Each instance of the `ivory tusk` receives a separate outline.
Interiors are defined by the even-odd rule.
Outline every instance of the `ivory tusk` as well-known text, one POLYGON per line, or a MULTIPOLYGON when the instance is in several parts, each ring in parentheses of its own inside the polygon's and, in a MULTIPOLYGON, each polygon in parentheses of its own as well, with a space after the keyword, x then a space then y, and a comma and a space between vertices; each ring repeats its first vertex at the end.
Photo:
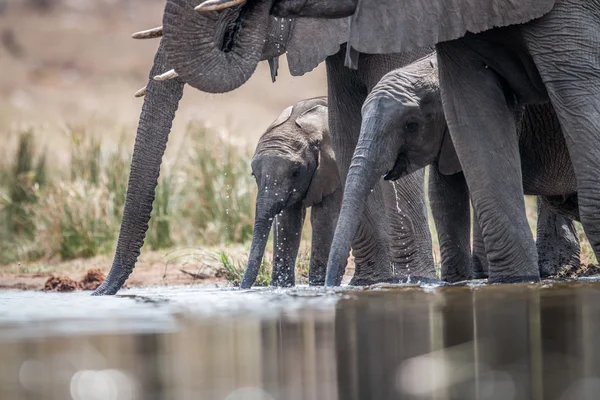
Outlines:
POLYGON ((245 2, 247 0, 206 0, 196 7, 195 8, 196 11, 201 12, 216 11, 225 9, 245 2))
POLYGON ((174 71, 176 70, 172 69, 162 74, 158 75, 154 77, 154 80, 161 81, 169 80, 174 78, 178 77, 178 74, 174 71))
POLYGON ((163 34, 163 28, 164 27, 161 26, 153 28, 146 30, 137 32, 132 35, 132 38, 137 39, 149 39, 161 37, 163 34))
POLYGON ((144 86, 144 87, 140 89, 136 92, 134 96, 137 98, 145 96, 146 92, 146 86, 144 86))

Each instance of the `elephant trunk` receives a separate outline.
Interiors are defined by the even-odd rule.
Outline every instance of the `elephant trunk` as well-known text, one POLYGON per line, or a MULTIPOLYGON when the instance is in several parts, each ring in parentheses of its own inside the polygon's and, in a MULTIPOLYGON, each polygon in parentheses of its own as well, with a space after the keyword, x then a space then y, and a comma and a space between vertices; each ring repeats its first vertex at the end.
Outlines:
POLYGON ((383 144, 376 132, 381 132, 382 125, 379 120, 371 119, 363 121, 360 137, 354 153, 346 180, 342 205, 332 244, 327 267, 326 278, 326 286, 339 286, 343 277, 352 242, 356 235, 365 210, 366 200, 375 185, 386 171, 384 165, 377 158, 383 144))
POLYGON ((199 2, 190 0, 168 0, 163 19, 165 47, 170 65, 185 82, 202 91, 212 93, 223 93, 236 89, 247 81, 254 72, 261 58, 269 26, 269 10, 274 0, 262 0, 248 1, 221 11, 213 11, 200 13, 194 10, 199 2))
MULTIPOLYGON (((166 81, 157 81, 150 79, 146 91, 135 143, 128 185, 125 205, 117 247, 112 267, 105 281, 94 291, 93 295, 114 295, 123 285, 133 270, 141 249, 147 231, 162 160, 175 114, 182 96, 184 83, 179 78, 166 81)), ((156 54, 150 76, 151 78, 169 69, 163 39, 156 54)))
POLYGON ((265 249, 273 222, 274 217, 281 211, 282 207, 281 205, 260 197, 256 205, 254 228, 250 253, 246 270, 240 286, 241 289, 250 289, 255 282, 263 259, 265 249))

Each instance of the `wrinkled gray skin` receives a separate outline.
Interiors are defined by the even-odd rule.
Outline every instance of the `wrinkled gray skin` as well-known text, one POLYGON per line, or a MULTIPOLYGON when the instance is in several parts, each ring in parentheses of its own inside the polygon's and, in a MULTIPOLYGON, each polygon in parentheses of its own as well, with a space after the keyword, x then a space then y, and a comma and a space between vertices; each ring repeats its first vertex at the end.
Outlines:
MULTIPOLYGON (((163 36, 156 54, 141 113, 131 167, 124 213, 113 265, 104 283, 95 291, 94 295, 116 294, 135 267, 147 230, 162 159, 174 117, 186 83, 200 90, 212 93, 225 93, 242 85, 251 77, 259 60, 269 60, 272 77, 276 77, 278 56, 286 52, 291 75, 299 76, 311 70, 327 58, 328 98, 330 133, 342 181, 344 181, 360 130, 360 109, 369 91, 385 73, 408 64, 432 49, 418 49, 403 54, 375 55, 362 57, 356 71, 344 68, 345 50, 339 48, 348 38, 348 19, 325 20, 319 19, 279 19, 268 15, 276 0, 258 0, 241 4, 224 10, 201 13, 193 11, 200 1, 182 0, 167 0, 163 17, 163 36), (166 81, 153 81, 153 77, 174 68, 179 77, 166 81)), ((424 276, 434 276, 430 234, 428 229, 424 200, 423 173, 406 178, 400 190, 394 191, 391 183, 377 185, 367 201, 367 207, 352 245, 356 268, 352 284, 363 284, 397 279, 392 271, 402 274, 409 267, 424 276), (391 241, 388 231, 403 232, 391 241)))
POLYGON ((326 96, 302 101, 284 110, 260 138, 251 165, 258 188, 253 239, 247 268, 240 288, 250 288, 254 283, 261 264, 270 230, 274 225, 274 256, 272 278, 272 285, 286 287, 293 286, 295 282, 294 269, 299 247, 306 209, 311 206, 312 246, 309 274, 309 285, 324 285, 327 261, 342 197, 342 187, 329 134, 326 96))
MULTIPOLYGON (((346 0, 328 0, 326 10, 307 1, 300 9, 294 0, 281 0, 274 15, 283 16, 303 15, 326 18, 330 15, 352 16, 347 66, 355 67, 360 53, 377 54, 404 52, 421 46, 436 45, 442 102, 451 137, 467 181, 476 215, 481 227, 489 264, 489 282, 539 281, 538 259, 535 244, 528 225, 523 200, 523 179, 513 110, 527 104, 551 103, 555 109, 573 165, 578 187, 578 206, 582 224, 596 256, 600 256, 600 80, 600 59, 597 55, 600 44, 600 3, 596 0, 524 0, 517 2, 505 0, 422 0, 414 3, 394 0, 361 0, 353 11, 346 0)), ((337 275, 329 276, 329 265, 326 285, 337 284, 337 275)), ((341 267, 332 265, 334 272, 341 267)))
MULTIPOLYGON (((396 180, 430 165, 430 198, 432 211, 438 232, 442 262, 442 279, 452 282, 487 276, 485 248, 477 221, 474 222, 474 259, 470 262, 470 214, 468 189, 448 131, 441 102, 436 58, 434 53, 408 66, 386 74, 370 93, 363 107, 363 122, 359 139, 346 184, 340 220, 348 213, 354 213, 361 199, 382 176, 387 180, 396 180)), ((579 265, 579 245, 574 226, 570 218, 579 219, 576 206, 577 190, 575 175, 557 117, 550 103, 527 107, 516 114, 524 193, 528 195, 539 195, 542 201, 539 205, 537 246, 540 254, 540 273, 545 276, 555 273, 557 268, 565 265, 579 265), (575 208, 562 206, 566 198, 575 202, 575 208)), ((355 229, 352 225, 338 224, 331 253, 332 258, 347 251, 339 237, 344 237, 346 229, 355 229)), ((505 171, 496 171, 500 179, 505 171)))

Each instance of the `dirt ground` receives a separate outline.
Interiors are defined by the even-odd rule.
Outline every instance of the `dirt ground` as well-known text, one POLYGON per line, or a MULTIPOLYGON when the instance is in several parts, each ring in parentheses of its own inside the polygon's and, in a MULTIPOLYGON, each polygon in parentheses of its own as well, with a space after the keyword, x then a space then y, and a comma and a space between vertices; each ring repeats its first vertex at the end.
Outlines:
MULTIPOLYGON (((225 286, 229 283, 223 278, 215 276, 220 264, 215 257, 216 249, 182 249, 167 251, 143 251, 134 271, 127 282, 127 287, 198 284, 212 286, 225 286), (205 277, 204 279, 198 279, 189 274, 205 277)), ((107 275, 112 263, 112 254, 88 259, 81 259, 59 263, 37 262, 10 265, 0 268, 0 289, 42 290, 50 277, 67 278, 76 281, 80 281, 90 269, 98 269, 107 275)), ((228 254, 242 256, 242 248, 227 248, 228 254)))
MULTIPOLYGON (((165 251, 142 251, 135 268, 132 274, 126 283, 126 287, 149 286, 184 285, 199 285, 207 287, 219 287, 230 286, 229 282, 217 272, 222 266, 216 254, 223 248, 206 248, 200 249, 182 248, 165 251)), ((113 255, 109 254, 88 259, 81 259, 64 262, 52 262, 44 261, 14 264, 0 267, 0 289, 43 290, 46 283, 52 278, 59 278, 62 282, 69 281, 80 282, 85 276, 88 271, 97 269, 106 275, 110 269, 113 255)), ((226 247, 226 253, 234 263, 244 263, 247 258, 247 249, 240 245, 226 247)), ((349 281, 354 273, 354 266, 352 258, 347 266, 344 282, 349 281)))

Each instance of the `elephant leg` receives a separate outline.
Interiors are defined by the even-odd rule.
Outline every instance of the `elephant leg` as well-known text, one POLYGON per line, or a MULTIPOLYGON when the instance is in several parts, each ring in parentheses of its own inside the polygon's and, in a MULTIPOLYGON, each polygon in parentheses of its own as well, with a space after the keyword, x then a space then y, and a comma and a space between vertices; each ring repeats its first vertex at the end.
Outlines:
POLYGON ((538 254, 538 260, 541 277, 547 277, 556 274, 562 268, 566 266, 571 267, 579 267, 580 263, 580 246, 576 230, 573 221, 550 210, 548 206, 538 196, 537 201, 537 228, 536 243, 538 254))
POLYGON ((326 270, 328 258, 340 210, 343 193, 341 188, 329 196, 325 197, 321 203, 314 205, 311 209, 311 218, 312 234, 311 255, 309 275, 309 285, 314 286, 322 286, 325 282, 326 270))
POLYGON ((481 228, 489 263, 489 279, 490 283, 533 281, 539 281, 537 254, 533 237, 526 218, 519 150, 514 117, 508 106, 501 80, 491 68, 487 68, 469 42, 462 39, 437 44, 437 51, 442 102, 450 133, 467 181, 474 209, 481 228))
POLYGON ((600 59, 597 52, 600 47, 600 9, 596 2, 580 0, 557 1, 551 12, 522 28, 523 36, 545 86, 560 123, 573 165, 577 181, 579 214, 583 227, 596 256, 600 257, 600 59))
POLYGON ((579 211, 579 205, 577 192, 566 196, 559 195, 555 196, 540 196, 538 197, 547 209, 570 220, 581 222, 579 211))
POLYGON ((435 166, 430 166, 429 171, 429 201, 438 236, 441 258, 441 279, 450 282, 454 282, 471 279, 472 275, 470 257, 470 207, 468 187, 462 172, 451 175, 442 175, 435 166))
POLYGON ((305 207, 300 202, 290 207, 285 209, 275 217, 274 230, 274 255, 271 285, 281 287, 292 287, 295 283, 295 264, 300 244, 301 236, 305 215, 305 207))
POLYGON ((488 278, 489 267, 480 225, 474 213, 473 217, 472 230, 473 237, 472 242, 472 257, 473 279, 484 279, 488 278))
MULTIPOLYGON (((336 54, 327 58, 326 62, 328 86, 329 118, 329 124, 331 140, 343 185, 347 176, 353 154, 359 137, 361 125, 361 107, 367 95, 367 88, 358 71, 349 69, 344 67, 344 48, 336 54)), ((389 254, 389 240, 387 235, 384 203, 382 194, 381 185, 376 185, 370 196, 365 200, 367 204, 364 215, 351 217, 361 219, 359 228, 352 243, 352 252, 355 259, 355 273, 351 284, 368 284, 376 282, 393 280, 389 254)))
POLYGON ((428 223, 424 187, 424 181, 425 169, 422 169, 395 182, 387 182, 383 184, 386 207, 389 222, 388 226, 390 241, 390 256, 395 276, 406 277, 411 276, 431 278, 436 278, 435 268, 433 260, 431 234, 428 223))

